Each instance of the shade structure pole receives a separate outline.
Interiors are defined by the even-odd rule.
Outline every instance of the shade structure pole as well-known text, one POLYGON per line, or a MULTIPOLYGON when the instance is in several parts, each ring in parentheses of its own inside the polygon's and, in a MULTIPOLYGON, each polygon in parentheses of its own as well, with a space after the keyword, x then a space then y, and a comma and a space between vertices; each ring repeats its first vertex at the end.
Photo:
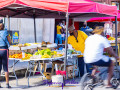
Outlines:
MULTIPOLYGON (((115 16, 115 50, 117 55, 118 55, 118 51, 117 40, 117 16, 115 16)), ((117 65, 117 61, 116 59, 116 63, 117 65)))
POLYGON ((10 17, 8 17, 8 29, 10 32, 10 17))
POLYGON ((4 22, 4 26, 5 24, 5 17, 3 18, 4 20, 3 19, 4 22))
POLYGON ((66 72, 66 68, 67 56, 67 48, 68 36, 68 31, 69 19, 69 15, 67 11, 66 16, 66 35, 65 48, 65 54, 64 65, 64 69, 66 72))
POLYGON ((74 20, 73 18, 72 24, 74 27, 74 20))
POLYGON ((37 42, 36 37, 36 26, 35 15, 34 15, 33 19, 34 17, 34 32, 35 44, 37 42))
POLYGON ((10 18, 7 14, 6 16, 8 21, 8 25, 7 29, 10 31, 10 18))

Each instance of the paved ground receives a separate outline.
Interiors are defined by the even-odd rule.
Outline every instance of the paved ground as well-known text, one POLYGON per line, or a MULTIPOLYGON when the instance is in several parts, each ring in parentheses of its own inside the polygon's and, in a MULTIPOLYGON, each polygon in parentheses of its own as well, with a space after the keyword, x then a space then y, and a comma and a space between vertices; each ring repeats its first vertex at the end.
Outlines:
MULTIPOLYGON (((54 87, 50 86, 50 87, 46 85, 41 85, 41 83, 43 83, 41 78, 30 78, 30 87, 26 86, 28 85, 27 80, 27 78, 19 78, 18 81, 18 86, 16 86, 16 80, 14 79, 15 80, 10 80, 10 85, 13 87, 9 90, 25 90, 23 89, 28 90, 82 90, 80 88, 80 84, 66 84, 66 86, 62 88, 63 87, 54 87)), ((26 68, 28 64, 26 63, 28 62, 23 62, 21 63, 20 63, 16 65, 16 69, 21 69, 26 68)), ((103 87, 98 87, 93 90, 114 90, 112 89, 106 89, 105 86, 103 87)), ((4 87, 0 89, 1 90, 7 90, 9 89, 5 88, 6 84, 5 81, 3 82, 1 82, 1 86, 4 87)), ((79 80, 81 79, 77 78, 76 77, 75 82, 79 82, 78 83, 81 81, 79 80)), ((11 66, 12 65, 12 61, 9 61, 9 66, 11 66)), ((120 88, 119 86, 118 89, 115 90, 120 90, 120 88)), ((72 81, 70 80, 69 80, 70 82, 72 81)))
MULTIPOLYGON (((41 82, 42 84, 41 79, 42 78, 31 78, 30 81, 30 87, 27 86, 27 78, 21 78, 20 80, 19 78, 18 84, 20 85, 16 86, 16 80, 10 80, 10 85, 12 86, 11 90, 24 90, 22 89, 29 90, 49 90, 47 89, 52 90, 82 90, 80 88, 80 84, 66 84, 66 86, 62 88, 63 87, 54 87, 50 86, 50 87, 46 85, 40 85, 41 82)), ((112 89, 107 89, 104 87, 98 87, 93 90, 114 90, 112 89)), ((2 82, 1 85, 3 88, 0 89, 3 90, 9 90, 5 88, 6 83, 4 82, 2 82)), ((81 80, 78 78, 74 80, 76 81, 74 82, 78 82, 81 80)), ((119 86, 118 89, 115 90, 120 90, 120 88, 119 86)), ((70 79, 69 81, 71 81, 70 79)))
MULTIPOLYGON (((27 68, 28 62, 18 62, 15 66, 15 70, 19 70, 22 69, 27 68)), ((13 64, 13 60, 9 60, 9 69, 13 64)), ((9 70, 11 70, 10 68, 9 70)))

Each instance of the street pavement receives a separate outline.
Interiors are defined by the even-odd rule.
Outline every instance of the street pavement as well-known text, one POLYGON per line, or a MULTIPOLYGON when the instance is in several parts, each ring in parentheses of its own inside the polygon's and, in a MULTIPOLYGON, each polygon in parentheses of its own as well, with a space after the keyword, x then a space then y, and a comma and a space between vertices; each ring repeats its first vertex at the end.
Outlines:
MULTIPOLYGON (((16 86, 16 80, 10 80, 10 85, 13 87, 9 90, 82 90, 80 88, 80 86, 81 88, 80 83, 76 84, 66 84, 66 87, 65 85, 62 89, 62 87, 58 87, 45 85, 41 85, 42 81, 42 79, 40 78, 30 78, 30 87, 26 86, 28 85, 27 82, 27 78, 19 78, 18 81, 18 86, 16 86)), ((104 88, 103 86, 101 87, 97 87, 93 89, 96 90, 114 90, 112 89, 106 89, 104 85, 104 88)), ((4 82, 1 82, 1 86, 4 88, 0 88, 0 90, 7 90, 9 89, 5 88, 6 84, 5 80, 4 82)), ((80 78, 76 78, 75 81, 76 82, 80 82, 80 78)), ((120 87, 119 87, 115 90, 120 90, 120 87)), ((73 80, 69 80, 70 82, 73 80)), ((105 83, 107 82, 106 80, 105 83)))
MULTIPOLYGON (((19 62, 15 64, 15 70, 18 70, 27 68, 28 64, 28 62, 19 62)), ((8 65, 9 69, 12 65, 13 67, 13 60, 9 60, 9 65, 8 63, 9 67, 8 65)), ((9 71, 11 70, 10 68, 9 71)))
MULTIPOLYGON (((27 78, 23 77, 24 78, 19 78, 18 81, 18 86, 16 86, 16 80, 14 79, 11 80, 10 78, 10 85, 13 87, 9 90, 81 90, 80 82, 80 78, 75 78, 75 82, 79 82, 76 84, 65 84, 67 85, 62 88, 63 87, 56 87, 45 85, 41 85, 43 82, 41 78, 40 77, 38 78, 30 78, 30 87, 28 87, 28 85, 27 78)), ((26 68, 28 64, 26 63, 28 62, 22 62, 17 64, 16 63, 16 68, 14 69, 21 69, 26 68)), ((112 89, 106 89, 105 86, 101 86, 103 87, 97 87, 93 89, 95 90, 114 90, 112 89)), ((7 90, 9 89, 5 88, 6 86, 6 82, 4 81, 0 83, 2 84, 0 85, 4 88, 0 88, 0 90, 7 90)), ((12 65, 13 61, 9 61, 9 67, 12 65)), ((115 90, 120 90, 120 85, 119 87, 115 90)), ((105 81, 105 85, 107 83, 106 79, 105 81)), ((69 80, 70 83, 72 80, 69 80)), ((106 77, 107 79, 107 76, 106 77)))

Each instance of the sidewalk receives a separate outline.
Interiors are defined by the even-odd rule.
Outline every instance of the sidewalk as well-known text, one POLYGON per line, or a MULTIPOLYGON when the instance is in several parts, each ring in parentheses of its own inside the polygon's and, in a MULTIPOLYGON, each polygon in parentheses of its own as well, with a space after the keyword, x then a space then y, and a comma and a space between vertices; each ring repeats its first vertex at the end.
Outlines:
MULTIPOLYGON (((16 80, 15 79, 11 80, 10 78, 10 85, 13 87, 9 90, 24 90, 22 89, 29 90, 49 90, 47 89, 52 90, 81 90, 80 87, 80 83, 79 85, 80 79, 81 78, 75 78, 75 82, 78 82, 78 84, 66 84, 66 86, 62 88, 63 87, 54 87, 50 86, 50 87, 46 85, 40 85, 44 82, 42 82, 42 78, 41 77, 39 78, 30 78, 30 84, 29 82, 30 86, 29 88, 28 85, 27 78, 23 77, 22 78, 18 78, 18 86, 16 86, 16 80)), ((17 67, 16 70, 19 70, 27 67, 27 63, 20 63, 15 66, 17 67)), ((8 90, 8 89, 4 87, 6 87, 6 83, 4 80, 1 84, 1 86, 4 88, 0 88, 0 90, 8 90)), ((112 89, 106 89, 105 86, 103 87, 97 87, 93 89, 95 90, 114 90, 112 89)), ((9 65, 12 65, 12 61, 10 61, 9 65)), ((120 86, 119 85, 118 89, 115 90, 120 90, 120 86)), ((104 70, 103 67, 102 70, 104 70)), ((107 82, 106 79, 105 82, 107 82)), ((70 79, 69 81, 71 81, 70 79)), ((107 79, 107 76, 106 77, 107 79)))
MULTIPOLYGON (((27 90, 49 90, 47 89, 51 90, 80 90, 80 84, 66 84, 65 88, 64 86, 63 89, 61 88, 63 87, 54 87, 50 86, 50 87, 46 85, 41 85, 43 86, 39 85, 43 82, 40 82, 43 80, 40 78, 30 78, 30 87, 27 86, 27 78, 20 78, 18 81, 18 86, 16 86, 16 80, 10 80, 10 85, 12 86, 11 90, 24 90, 22 89, 27 90)), ((106 89, 105 86, 103 87, 97 87, 93 89, 95 90, 114 90, 112 89, 106 89)), ((3 88, 0 90, 7 90, 9 89, 5 88, 6 83, 4 82, 2 82, 1 85, 3 88)), ((81 80, 78 78, 74 80, 77 82, 78 82, 81 80)), ((115 90, 120 90, 120 85, 118 89, 115 90)))

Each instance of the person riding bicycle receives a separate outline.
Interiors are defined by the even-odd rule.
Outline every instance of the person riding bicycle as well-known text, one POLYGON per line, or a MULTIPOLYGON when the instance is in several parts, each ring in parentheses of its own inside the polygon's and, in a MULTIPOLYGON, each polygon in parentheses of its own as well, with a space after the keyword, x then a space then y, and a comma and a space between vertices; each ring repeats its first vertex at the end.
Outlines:
MULTIPOLYGON (((84 57, 86 65, 87 64, 95 66, 101 66, 108 67, 108 74, 109 72, 108 77, 108 83, 107 87, 110 88, 112 88, 112 86, 110 82, 111 78, 112 78, 113 74, 114 63, 113 60, 111 60, 109 56, 107 56, 103 55, 104 50, 109 54, 114 57, 118 60, 119 58, 117 54, 113 51, 113 47, 112 49, 110 42, 107 40, 108 39, 104 37, 104 28, 101 26, 96 26, 96 28, 92 31, 93 35, 90 36, 86 39, 85 44, 84 57)), ((94 68, 91 75, 94 77, 95 74, 97 69, 95 68, 94 68)))

